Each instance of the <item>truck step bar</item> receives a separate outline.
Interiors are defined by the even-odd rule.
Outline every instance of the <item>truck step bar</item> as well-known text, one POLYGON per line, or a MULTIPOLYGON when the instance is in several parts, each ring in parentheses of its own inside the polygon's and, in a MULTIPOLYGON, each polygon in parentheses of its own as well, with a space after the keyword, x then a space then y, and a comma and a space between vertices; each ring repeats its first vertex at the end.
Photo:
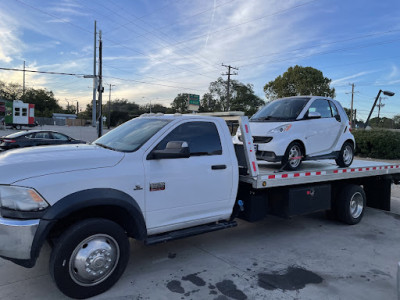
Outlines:
POLYGON ((224 221, 226 222, 213 223, 185 229, 169 232, 168 233, 150 236, 145 240, 145 245, 150 245, 154 244, 182 238, 196 235, 208 232, 210 232, 237 226, 237 221, 224 221))

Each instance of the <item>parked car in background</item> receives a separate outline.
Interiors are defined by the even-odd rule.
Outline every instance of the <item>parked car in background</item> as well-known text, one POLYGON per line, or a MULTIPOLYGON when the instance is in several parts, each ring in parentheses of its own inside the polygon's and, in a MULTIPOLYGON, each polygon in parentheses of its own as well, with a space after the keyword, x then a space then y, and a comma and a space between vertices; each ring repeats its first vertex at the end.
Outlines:
MULTIPOLYGON (((256 159, 272 162, 281 162, 283 168, 289 170, 296 170, 303 160, 330 159, 335 159, 337 164, 341 167, 347 167, 351 165, 354 156, 355 142, 346 113, 338 101, 330 98, 315 96, 298 96, 279 99, 270 102, 256 113, 250 120, 250 126, 256 150, 256 159)), ((232 140, 239 145, 242 142, 240 128, 232 140)))
POLYGON ((85 141, 73 139, 73 138, 61 133, 55 131, 39 130, 32 130, 30 131, 22 131, 11 134, 0 138, 0 149, 5 150, 17 148, 48 145, 73 144, 79 144, 86 143, 85 141))

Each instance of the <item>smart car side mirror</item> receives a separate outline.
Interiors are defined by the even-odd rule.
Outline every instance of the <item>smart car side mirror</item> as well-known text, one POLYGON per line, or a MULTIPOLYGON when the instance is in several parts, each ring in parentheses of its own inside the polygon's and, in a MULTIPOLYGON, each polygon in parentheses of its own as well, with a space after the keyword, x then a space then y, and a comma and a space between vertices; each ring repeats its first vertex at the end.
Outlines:
POLYGON ((318 112, 311 112, 309 111, 307 115, 307 118, 310 119, 316 119, 321 118, 321 114, 318 112))

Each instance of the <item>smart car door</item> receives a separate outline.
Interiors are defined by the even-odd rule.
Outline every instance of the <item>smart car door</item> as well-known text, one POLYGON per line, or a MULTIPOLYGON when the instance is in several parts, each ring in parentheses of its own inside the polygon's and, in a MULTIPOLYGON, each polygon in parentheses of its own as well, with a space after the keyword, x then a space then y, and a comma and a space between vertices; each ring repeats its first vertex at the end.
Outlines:
POLYGON ((327 99, 316 99, 311 104, 307 112, 317 112, 322 116, 319 118, 312 118, 307 120, 307 129, 304 134, 304 137, 307 155, 312 156, 326 154, 332 152, 339 132, 341 127, 341 123, 333 115, 331 105, 327 99))

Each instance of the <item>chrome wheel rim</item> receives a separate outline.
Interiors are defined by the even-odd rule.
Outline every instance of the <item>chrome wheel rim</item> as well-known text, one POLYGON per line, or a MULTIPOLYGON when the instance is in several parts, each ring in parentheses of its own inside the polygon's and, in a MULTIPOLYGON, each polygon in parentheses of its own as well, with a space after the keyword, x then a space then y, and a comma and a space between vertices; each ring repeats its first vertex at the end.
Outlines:
POLYGON ((288 158, 290 166, 293 168, 294 168, 298 167, 301 162, 301 150, 299 146, 298 145, 294 145, 290 148, 288 158))
POLYGON ((347 145, 346 145, 343 152, 343 160, 346 165, 350 165, 351 161, 352 163, 353 155, 353 150, 351 146, 347 145))
POLYGON ((352 197, 350 201, 350 213, 353 218, 356 219, 362 214, 364 205, 363 198, 364 197, 360 194, 362 193, 356 192, 352 197))
POLYGON ((108 278, 112 274, 116 267, 119 260, 120 254, 119 246, 115 239, 108 235, 104 234, 96 234, 85 239, 75 248, 71 256, 69 266, 69 272, 72 279, 78 284, 82 286, 93 286, 102 282, 108 278))

